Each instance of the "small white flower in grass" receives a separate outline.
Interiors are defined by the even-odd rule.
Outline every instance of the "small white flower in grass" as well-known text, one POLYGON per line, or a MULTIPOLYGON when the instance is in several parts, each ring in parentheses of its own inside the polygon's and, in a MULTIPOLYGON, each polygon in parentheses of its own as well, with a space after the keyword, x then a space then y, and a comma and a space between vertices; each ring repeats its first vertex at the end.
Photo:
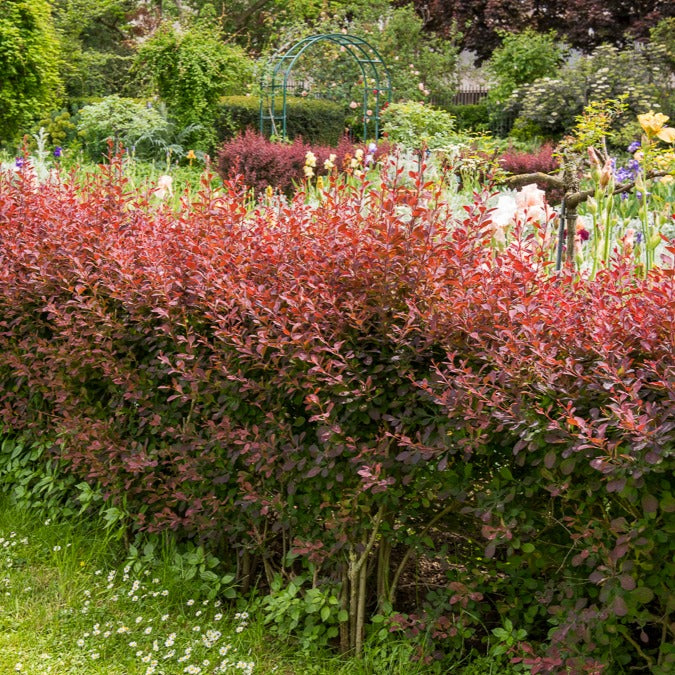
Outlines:
POLYGON ((199 632, 201 631, 201 627, 199 625, 195 625, 192 630, 195 632, 199 632))
POLYGON ((152 628, 153 627, 149 626, 145 628, 144 633, 147 635, 151 634, 152 630, 152 628))
POLYGON ((135 641, 130 641, 128 644, 129 647, 133 648, 137 647, 137 642, 135 641))
POLYGON ((240 625, 236 627, 235 630, 236 633, 240 633, 243 632, 244 628, 244 626, 242 625, 240 625))
POLYGON ((189 599, 186 604, 189 606, 192 606, 194 604, 194 600, 193 599, 189 599))
POLYGON ((111 631, 106 631, 103 633, 103 637, 105 638, 109 638, 111 634, 111 631))
POLYGON ((135 654, 135 656, 140 658, 143 654, 144 652, 142 650, 138 650, 135 654))
POLYGON ((214 615, 214 619, 215 621, 219 621, 221 620, 223 615, 220 613, 218 613, 214 615))
POLYGON ((139 597, 135 595, 132 597, 132 601, 135 602, 137 602, 139 599, 139 597))
POLYGON ((85 644, 85 642, 82 638, 78 639, 76 643, 78 647, 83 647, 85 644))
POLYGON ((149 663, 151 659, 151 657, 149 654, 144 656, 143 657, 141 660, 143 663, 149 663))
POLYGON ((202 672, 200 667, 190 664, 184 670, 184 672, 189 674, 190 675, 198 675, 202 672))
POLYGON ((141 623, 143 621, 143 617, 142 616, 138 616, 137 618, 136 616, 135 623, 137 624, 141 623))
POLYGON ((160 579, 156 578, 153 578, 152 581, 153 584, 158 584, 160 583, 160 579))
POLYGON ((129 628, 124 625, 123 625, 119 627, 116 632, 119 634, 123 634, 129 632, 129 628))
POLYGON ((169 615, 168 614, 164 614, 163 616, 162 614, 161 621, 163 621, 163 622, 169 619, 169 615))
POLYGON ((164 655, 163 659, 167 660, 168 659, 172 658, 175 654, 176 653, 175 650, 172 649, 164 655))
POLYGON ((210 661, 208 659, 204 659, 202 662, 202 664, 204 667, 208 667, 210 665, 210 661))
POLYGON ((204 605, 202 606, 208 606, 209 602, 209 600, 207 599, 205 600, 204 600, 202 604, 204 605))
POLYGON ((154 640, 152 646, 153 651, 158 651, 159 649, 159 644, 157 640, 154 640))
POLYGON ((57 545, 53 547, 53 551, 56 552, 60 551, 61 550, 61 546, 59 545, 57 545))
POLYGON ((19 662, 15 664, 14 670, 17 672, 21 672, 23 669, 23 664, 20 662, 19 662))
POLYGON ((219 650, 219 654, 222 656, 226 656, 229 651, 231 647, 232 646, 228 644, 228 645, 221 646, 219 650))
POLYGON ((98 569, 100 570, 96 570, 94 573, 95 576, 98 576, 102 574, 102 570, 98 569))
POLYGON ((169 591, 166 589, 165 589, 161 591, 161 595, 163 596, 167 596, 169 595, 169 591))
POLYGON ((195 613, 195 617, 199 617, 202 613, 202 612, 203 611, 199 610, 195 613))
POLYGON ((216 607, 216 608, 220 606, 221 605, 221 601, 220 600, 216 600, 214 603, 214 607, 216 607))
POLYGON ((100 653, 96 652, 92 652, 90 655, 90 657, 92 660, 96 660, 100 657, 100 653))

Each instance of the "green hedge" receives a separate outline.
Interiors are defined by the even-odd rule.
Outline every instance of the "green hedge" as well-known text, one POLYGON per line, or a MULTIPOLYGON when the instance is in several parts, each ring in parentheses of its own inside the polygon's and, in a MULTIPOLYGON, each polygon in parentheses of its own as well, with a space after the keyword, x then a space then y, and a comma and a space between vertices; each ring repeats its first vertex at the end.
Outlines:
MULTIPOLYGON (((295 97, 288 97, 287 102, 287 135, 290 140, 301 136, 307 143, 336 146, 345 130, 345 111, 342 105, 330 101, 295 97)), ((217 140, 222 141, 233 137, 249 128, 259 130, 259 111, 260 99, 256 96, 228 96, 221 99, 219 112, 216 124, 217 140)), ((281 100, 277 104, 277 111, 281 112, 281 100)))
POLYGON ((486 102, 474 104, 466 104, 462 105, 458 104, 442 105, 441 108, 448 112, 456 118, 456 129, 463 129, 485 130, 489 128, 489 115, 486 102))

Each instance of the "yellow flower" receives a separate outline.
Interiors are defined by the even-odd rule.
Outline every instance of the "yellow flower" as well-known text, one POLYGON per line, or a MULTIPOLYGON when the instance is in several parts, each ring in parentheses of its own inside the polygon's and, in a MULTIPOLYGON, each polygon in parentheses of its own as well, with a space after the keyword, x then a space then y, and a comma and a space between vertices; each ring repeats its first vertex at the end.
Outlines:
POLYGON ((196 159, 196 155, 194 151, 192 149, 188 151, 187 156, 186 154, 187 159, 192 160, 196 159))
POLYGON ((665 123, 669 120, 668 116, 661 113, 655 113, 652 111, 637 116, 639 122, 649 139, 655 136, 668 143, 675 143, 675 129, 670 127, 665 127, 665 123))

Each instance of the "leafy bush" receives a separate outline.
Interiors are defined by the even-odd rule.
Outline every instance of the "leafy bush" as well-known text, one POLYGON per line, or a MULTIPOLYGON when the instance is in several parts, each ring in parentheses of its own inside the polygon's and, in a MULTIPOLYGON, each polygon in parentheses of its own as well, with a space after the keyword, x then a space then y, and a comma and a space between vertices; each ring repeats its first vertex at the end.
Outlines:
POLYGON ((363 626, 375 606, 392 605, 415 625, 416 597, 429 590, 442 610, 426 622, 438 652, 451 658, 496 636, 521 663, 555 672, 671 671, 674 657, 669 636, 674 574, 673 557, 674 344, 671 271, 655 269, 643 280, 621 259, 591 280, 568 271, 549 275, 544 232, 527 231, 511 246, 493 251, 489 208, 481 197, 459 213, 452 213, 422 174, 414 176, 411 189, 401 190, 397 177, 362 185, 335 183, 315 206, 299 199, 245 208, 242 185, 230 180, 219 195, 206 188, 177 211, 149 207, 142 194, 132 193, 115 166, 80 193, 62 182, 36 187, 26 175, 0 175, 0 423, 16 435, 51 442, 69 471, 121 504, 141 529, 174 531, 238 555, 240 575, 293 578, 314 566, 322 589, 333 588, 343 614, 335 613, 341 646, 359 650, 363 626))
POLYGON ((148 70, 154 85, 179 127, 200 126, 200 130, 195 132, 196 143, 203 150, 209 150, 216 141, 213 130, 217 115, 217 105, 221 96, 243 92, 252 81, 253 65, 243 49, 222 43, 218 27, 209 20, 199 20, 194 25, 177 27, 173 24, 166 24, 149 40, 142 45, 138 52, 137 69, 144 72, 148 70))
POLYGON ((46 113, 59 97, 61 86, 58 70, 59 62, 59 42, 51 20, 50 3, 45 0, 4 0, 0 17, 0 101, 0 142, 12 142, 37 119, 46 113))
MULTIPOLYGON (((254 188, 259 195, 268 186, 278 188, 283 192, 290 194, 294 187, 303 181, 307 153, 312 151, 316 160, 313 170, 314 175, 331 175, 332 169, 325 169, 325 162, 333 155, 332 165, 338 170, 345 168, 346 159, 353 157, 357 149, 345 136, 336 148, 324 146, 311 145, 298 138, 291 144, 274 142, 250 130, 221 145, 218 155, 218 171, 225 180, 231 179, 234 175, 240 174, 246 185, 254 188)), ((381 144, 373 154, 373 160, 376 161, 387 152, 388 144, 381 144)), ((367 156, 367 149, 362 148, 363 157, 367 156)))
POLYGON ((634 123, 635 116, 642 111, 652 109, 656 110, 667 104, 672 94, 668 82, 669 76, 666 47, 660 43, 650 43, 641 49, 629 48, 622 50, 607 45, 599 47, 590 55, 567 63, 555 77, 547 77, 539 79, 514 91, 506 106, 511 113, 519 116, 515 126, 533 125, 539 135, 558 136, 573 128, 576 119, 589 102, 610 99, 624 99, 626 104, 625 114, 615 123, 615 130, 631 124, 627 138, 622 138, 617 142, 622 148, 635 132, 634 123))
POLYGON ((118 141, 127 147, 139 144, 138 153, 143 154, 144 148, 148 153, 151 149, 153 141, 167 133, 169 125, 165 117, 155 108, 130 99, 113 95, 84 107, 79 112, 78 131, 85 142, 89 153, 95 161, 100 158, 101 154, 106 152, 108 140, 118 141))
POLYGON ((439 106, 454 118, 457 129, 462 130, 487 131, 489 127, 489 116, 487 103, 484 100, 479 103, 473 104, 451 105, 445 105, 439 106))
MULTIPOLYGON (((321 145, 337 145, 344 134, 345 126, 345 114, 343 105, 329 101, 296 97, 287 97, 287 138, 291 140, 301 138, 307 143, 321 145)), ((249 129, 259 131, 260 107, 260 98, 253 96, 228 96, 221 99, 216 127, 216 132, 219 140, 229 139, 249 129)), ((277 114, 282 112, 281 101, 277 97, 277 114)), ((276 135, 281 136, 281 128, 276 135)))
POLYGON ((404 103, 395 103, 387 107, 382 114, 382 123, 383 131, 391 142, 399 144, 405 148, 412 149, 426 148, 431 149, 441 149, 453 143, 455 122, 453 117, 447 112, 418 102, 406 102, 404 103))
MULTIPOLYGON (((540 172, 546 174, 555 173, 559 168, 559 159, 554 154, 555 146, 551 143, 544 143, 538 150, 531 152, 520 152, 511 148, 499 157, 499 165, 507 172, 514 175, 540 172)), ((555 189, 542 182, 538 187, 546 191, 549 204, 558 203, 562 198, 561 190, 555 189)))

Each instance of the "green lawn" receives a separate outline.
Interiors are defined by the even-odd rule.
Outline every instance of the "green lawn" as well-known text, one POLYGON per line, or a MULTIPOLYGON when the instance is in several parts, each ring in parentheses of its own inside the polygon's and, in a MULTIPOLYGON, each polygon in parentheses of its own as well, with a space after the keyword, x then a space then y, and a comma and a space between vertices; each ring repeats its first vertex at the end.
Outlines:
POLYGON ((425 670, 410 661, 411 646, 399 643, 377 648, 368 645, 363 661, 343 660, 329 653, 304 655, 292 644, 272 639, 260 613, 248 615, 244 606, 199 596, 199 584, 182 580, 159 553, 153 567, 129 566, 122 545, 83 522, 54 522, 17 510, 0 498, 0 672, 66 675, 167 675, 190 673, 322 674, 356 675, 385 672, 393 674, 410 675, 425 670))

